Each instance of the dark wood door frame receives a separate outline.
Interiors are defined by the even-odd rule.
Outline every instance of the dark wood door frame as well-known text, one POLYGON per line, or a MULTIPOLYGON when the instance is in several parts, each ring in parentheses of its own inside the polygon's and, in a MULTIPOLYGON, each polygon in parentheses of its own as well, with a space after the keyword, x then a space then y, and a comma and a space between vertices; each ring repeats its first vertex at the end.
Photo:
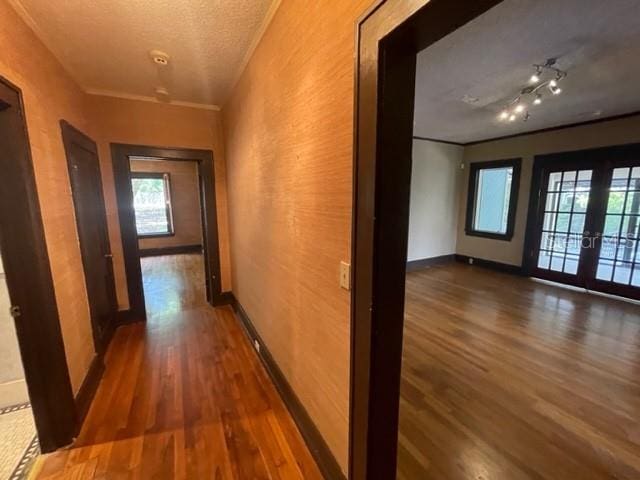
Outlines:
MULTIPOLYGON (((585 232, 602 233, 606 216, 608 191, 612 176, 612 169, 636 165, 640 157, 640 144, 635 143, 553 153, 535 156, 532 173, 532 178, 522 263, 524 274, 528 276, 536 276, 537 251, 540 245, 538 222, 544 207, 544 199, 538 196, 547 172, 553 165, 576 170, 589 168, 593 171, 589 204, 586 214, 585 232)), ((602 241, 601 237, 595 240, 595 247, 583 250, 583 260, 587 270, 580 269, 578 275, 571 279, 558 273, 554 278, 553 272, 547 275, 546 279, 608 294, 640 300, 640 292, 639 288, 597 280, 595 277, 602 241)))
MULTIPOLYGON (((77 213, 81 199, 77 197, 74 191, 74 176, 72 160, 72 148, 74 144, 90 152, 98 159, 98 151, 96 143, 86 135, 63 119, 60 123, 65 150, 74 206, 76 211, 76 223, 78 230, 81 252, 92 322, 95 349, 100 359, 104 355, 115 326, 116 316, 118 307, 117 302, 111 250, 109 240, 107 220, 103 189, 99 189, 97 193, 99 200, 97 207, 99 218, 94 219, 104 225, 104 242, 103 249, 109 277, 108 295, 113 315, 102 336, 98 336, 97 317, 96 309, 92 302, 89 286, 86 277, 91 271, 91 265, 88 261, 86 251, 81 232, 80 218, 77 213)), ((97 183, 103 186, 99 163, 97 171, 98 176, 97 183)))
POLYGON ((111 144, 111 150, 123 250, 132 320, 144 320, 146 316, 138 240, 135 223, 135 213, 133 209, 133 196, 131 184, 130 157, 145 157, 176 161, 196 161, 198 165, 201 210, 207 299, 210 304, 217 305, 228 302, 221 289, 219 246, 216 205, 214 160, 212 151, 206 150, 160 147, 120 144, 111 144))
POLYGON ((406 259, 408 232, 416 53, 432 44, 498 4, 501 0, 385 0, 377 2, 357 23, 354 140, 354 206, 352 252, 353 263, 350 432, 349 477, 354 480, 396 478, 396 466, 406 259))
POLYGON ((16 330, 27 384, 42 452, 50 452, 71 443, 79 425, 77 418, 76 407, 69 375, 40 208, 21 93, 17 87, 0 76, 0 138, 0 169, 2 173, 0 184, 0 246, 11 303, 19 308, 20 315, 16 318, 16 330))

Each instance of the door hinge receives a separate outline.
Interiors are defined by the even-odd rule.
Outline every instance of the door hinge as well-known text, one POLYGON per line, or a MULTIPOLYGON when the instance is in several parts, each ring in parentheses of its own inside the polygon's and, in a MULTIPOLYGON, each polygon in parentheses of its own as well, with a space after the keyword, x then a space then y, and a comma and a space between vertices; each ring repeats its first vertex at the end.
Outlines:
POLYGON ((19 306, 11 306, 10 309, 10 315, 14 318, 20 317, 21 315, 21 310, 19 306))

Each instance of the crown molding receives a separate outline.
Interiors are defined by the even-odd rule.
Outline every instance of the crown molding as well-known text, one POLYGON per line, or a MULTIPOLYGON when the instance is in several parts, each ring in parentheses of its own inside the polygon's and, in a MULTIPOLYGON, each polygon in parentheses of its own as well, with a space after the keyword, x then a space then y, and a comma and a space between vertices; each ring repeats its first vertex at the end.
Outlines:
POLYGON ((79 86, 77 77, 67 66, 67 62, 53 50, 49 46, 51 43, 49 38, 34 19, 28 12, 20 0, 7 0, 7 2, 22 20, 31 30, 35 36, 41 43, 44 47, 54 58, 62 69, 75 84, 79 86))
MULTIPOLYGON (((281 0, 273 0, 242 59, 233 78, 227 90, 227 96, 231 93, 239 81, 255 51, 277 11, 281 3, 281 0)), ((221 111, 220 105, 179 101, 163 102, 151 96, 147 96, 81 86, 81 89, 87 94, 134 100, 168 104, 178 106, 203 109, 214 111, 221 111)), ((65 71, 78 84, 78 77, 66 67, 67 62, 53 51, 49 46, 49 40, 44 32, 37 23, 27 11, 20 0, 7 0, 8 2, 36 36, 52 54, 65 71)))
POLYGON ((227 91, 227 98, 234 89, 239 81, 255 51, 272 21, 281 3, 281 0, 273 0, 253 38, 239 65, 236 73, 227 91))
POLYGON ((207 104, 182 101, 177 101, 163 102, 154 97, 150 96, 139 95, 100 89, 88 88, 83 88, 86 94, 90 95, 140 101, 163 104, 168 105, 185 107, 201 109, 213 111, 219 111, 221 110, 219 106, 214 104, 207 104))

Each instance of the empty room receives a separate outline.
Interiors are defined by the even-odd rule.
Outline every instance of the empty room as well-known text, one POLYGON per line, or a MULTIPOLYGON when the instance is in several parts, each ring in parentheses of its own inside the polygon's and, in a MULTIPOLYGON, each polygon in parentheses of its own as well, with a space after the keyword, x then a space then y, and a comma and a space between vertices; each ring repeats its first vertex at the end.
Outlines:
POLYGON ((631 16, 636 2, 618 2, 580 10, 581 2, 504 2, 417 54, 414 122, 398 455, 398 478, 634 478, 639 475, 640 453, 635 429, 640 389, 637 376, 640 356, 640 274, 638 248, 640 169, 640 97, 633 86, 640 80, 640 71, 631 59, 640 54, 640 24, 631 16))
POLYGON ((0 0, 0 480, 135 479, 304 480, 638 480, 640 476, 640 92, 640 26, 637 0, 174 0, 170 2, 0 0))

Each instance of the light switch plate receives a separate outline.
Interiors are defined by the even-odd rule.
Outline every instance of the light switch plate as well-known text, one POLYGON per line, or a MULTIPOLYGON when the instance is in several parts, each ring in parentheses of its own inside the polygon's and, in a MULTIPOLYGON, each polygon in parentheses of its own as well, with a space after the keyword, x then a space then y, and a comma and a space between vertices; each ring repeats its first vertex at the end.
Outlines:
POLYGON ((351 279, 350 264, 343 261, 341 261, 340 266, 340 287, 346 290, 351 290, 351 279))

